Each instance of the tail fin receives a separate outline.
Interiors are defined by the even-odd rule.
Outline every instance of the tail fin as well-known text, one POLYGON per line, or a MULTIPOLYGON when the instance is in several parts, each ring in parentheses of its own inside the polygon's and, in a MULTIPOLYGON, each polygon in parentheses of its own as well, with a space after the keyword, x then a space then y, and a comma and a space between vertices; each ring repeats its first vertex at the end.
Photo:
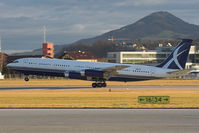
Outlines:
POLYGON ((191 44, 192 44, 192 40, 190 39, 182 39, 182 40, 176 47, 170 55, 160 64, 155 67, 158 67, 170 69, 179 69, 181 70, 185 68, 185 66, 189 52, 191 44))

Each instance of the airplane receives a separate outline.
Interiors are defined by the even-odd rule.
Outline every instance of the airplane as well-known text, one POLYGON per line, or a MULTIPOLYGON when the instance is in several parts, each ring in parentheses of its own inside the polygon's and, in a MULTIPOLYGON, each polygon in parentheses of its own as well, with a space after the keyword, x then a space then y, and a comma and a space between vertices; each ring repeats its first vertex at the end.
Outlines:
POLYGON ((29 75, 37 75, 50 76, 63 77, 72 79, 76 79, 93 81, 92 86, 93 88, 100 87, 107 87, 106 81, 125 81, 123 82, 132 81, 139 81, 157 79, 180 76, 187 74, 191 70, 185 70, 186 63, 192 41, 191 39, 183 39, 175 48, 172 52, 163 62, 156 66, 137 65, 133 64, 121 64, 115 63, 93 62, 88 62, 69 60, 58 59, 40 58, 24 58, 18 59, 7 65, 7 67, 13 70, 24 74, 25 76, 24 80, 29 82, 29 75))

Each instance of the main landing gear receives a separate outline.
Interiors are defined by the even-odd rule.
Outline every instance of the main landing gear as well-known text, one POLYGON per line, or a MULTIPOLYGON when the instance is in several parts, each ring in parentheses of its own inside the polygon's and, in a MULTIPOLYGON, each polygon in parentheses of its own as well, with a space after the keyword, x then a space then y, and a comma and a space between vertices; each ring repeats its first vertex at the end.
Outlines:
POLYGON ((29 80, 29 78, 27 74, 24 79, 27 83, 29 80))
POLYGON ((99 88, 108 86, 107 85, 105 82, 98 82, 100 83, 95 82, 97 83, 92 83, 92 87, 94 88, 98 88, 97 87, 99 88))

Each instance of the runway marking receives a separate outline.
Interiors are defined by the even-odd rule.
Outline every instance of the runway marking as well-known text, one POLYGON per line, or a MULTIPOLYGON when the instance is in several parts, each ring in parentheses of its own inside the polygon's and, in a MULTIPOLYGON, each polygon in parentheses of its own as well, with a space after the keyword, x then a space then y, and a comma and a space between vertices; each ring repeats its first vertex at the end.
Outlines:
POLYGON ((145 104, 169 104, 170 102, 170 96, 139 96, 138 99, 138 103, 145 104))

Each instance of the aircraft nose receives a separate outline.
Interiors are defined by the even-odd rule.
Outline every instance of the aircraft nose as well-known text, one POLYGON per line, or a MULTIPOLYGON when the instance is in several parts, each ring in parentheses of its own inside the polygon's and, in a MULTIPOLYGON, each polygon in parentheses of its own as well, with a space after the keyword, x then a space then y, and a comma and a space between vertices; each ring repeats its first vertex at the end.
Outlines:
POLYGON ((12 63, 10 63, 6 65, 8 68, 12 67, 12 63))

